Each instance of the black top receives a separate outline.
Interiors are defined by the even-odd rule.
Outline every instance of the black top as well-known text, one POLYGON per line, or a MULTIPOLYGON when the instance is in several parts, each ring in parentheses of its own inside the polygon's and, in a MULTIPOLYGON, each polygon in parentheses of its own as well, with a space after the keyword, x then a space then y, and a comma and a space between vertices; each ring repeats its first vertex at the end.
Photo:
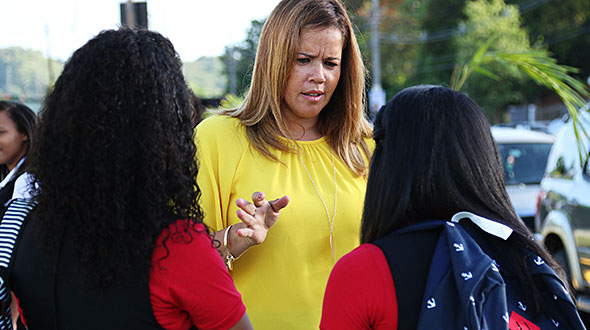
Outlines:
POLYGON ((67 234, 62 238, 60 250, 56 258, 48 258, 46 253, 37 247, 34 211, 23 224, 13 253, 12 270, 9 276, 9 285, 17 297, 24 316, 30 329, 64 329, 162 329, 156 320, 152 310, 148 283, 129 283, 119 288, 107 289, 94 289, 85 287, 79 280, 74 265, 74 252, 76 248, 67 234))

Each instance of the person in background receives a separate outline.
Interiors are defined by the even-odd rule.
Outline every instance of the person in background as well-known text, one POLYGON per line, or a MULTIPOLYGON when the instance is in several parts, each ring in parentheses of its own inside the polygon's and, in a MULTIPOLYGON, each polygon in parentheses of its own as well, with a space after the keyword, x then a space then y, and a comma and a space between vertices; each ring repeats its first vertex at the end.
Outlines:
POLYGON ((191 118, 191 97, 182 73, 181 62, 170 41, 154 31, 122 29, 102 31, 72 55, 45 101, 27 169, 32 177, 32 194, 37 204, 25 220, 18 235, 13 263, 3 280, 18 298, 28 329, 252 329, 243 303, 222 260, 214 247, 218 242, 212 240, 202 220, 202 211, 198 204, 200 192, 196 182, 197 168, 191 118))
POLYGON ((15 187, 15 183, 24 171, 24 162, 33 142, 33 134, 36 123, 36 115, 32 110, 22 103, 10 101, 0 101, 0 207, 3 213, 7 204, 12 198, 15 187))
POLYGON ((438 323, 434 328, 449 329, 448 322, 457 321, 462 314, 452 312, 456 308, 474 306, 473 313, 491 311, 508 302, 508 307, 520 306, 510 314, 495 313, 487 319, 478 319, 484 329, 538 329, 529 322, 537 323, 537 319, 520 318, 514 315, 555 315, 569 308, 570 318, 553 317, 547 330, 557 324, 568 329, 579 319, 569 296, 553 270, 557 270, 555 262, 546 250, 534 240, 532 234, 515 213, 506 191, 502 163, 485 115, 467 95, 439 86, 422 85, 404 89, 383 107, 376 117, 374 133, 376 147, 371 163, 361 229, 361 245, 341 259, 331 273, 324 299, 320 329, 421 329, 419 321, 438 323), (426 282, 440 270, 433 260, 436 252, 452 254, 469 258, 481 248, 486 255, 487 261, 477 258, 457 265, 452 258, 453 271, 444 274, 461 274, 462 278, 452 278, 454 291, 433 291, 437 282, 426 282), (450 296, 434 299, 435 295, 446 292, 471 292, 460 285, 499 285, 501 280, 493 282, 480 281, 478 269, 490 271, 486 275, 502 274, 508 288, 506 296, 479 295, 474 292, 459 303, 450 296), (479 248, 441 237, 444 225, 450 228, 461 227, 478 243, 479 248), (538 281, 537 268, 551 279, 557 285, 551 288, 538 281), (438 310, 454 314, 423 320, 423 316, 438 310), (565 302, 565 309, 549 307, 548 301, 565 302), (442 220, 439 226, 425 227, 437 220, 442 220))
POLYGON ((204 120, 195 128, 200 167, 198 183, 202 190, 202 206, 205 211, 204 221, 216 231, 215 237, 222 242, 219 248, 243 297, 254 327, 258 329, 313 329, 319 323, 322 297, 329 274, 336 260, 359 244, 358 235, 370 153, 372 128, 366 117, 364 104, 365 70, 351 23, 344 7, 338 0, 283 0, 275 8, 265 22, 261 33, 249 91, 240 106, 204 120), (278 215, 280 210, 280 221, 254 221, 251 216, 268 212, 278 215), (265 196, 280 197, 271 204, 265 202, 265 196), (253 204, 241 198, 252 194, 253 204))

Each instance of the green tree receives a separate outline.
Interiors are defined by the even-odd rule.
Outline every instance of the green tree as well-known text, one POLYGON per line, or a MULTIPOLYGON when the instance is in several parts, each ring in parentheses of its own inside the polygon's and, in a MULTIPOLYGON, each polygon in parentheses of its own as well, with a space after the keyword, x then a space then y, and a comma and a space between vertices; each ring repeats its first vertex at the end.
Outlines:
POLYGON ((201 98, 214 98, 224 96, 227 81, 227 77, 224 73, 224 65, 222 61, 219 57, 202 57, 193 62, 186 62, 183 64, 184 68, 184 73, 186 80, 190 87, 194 90, 195 94, 201 98))
MULTIPOLYGON (((535 1, 536 6, 528 6, 522 9, 521 17, 524 25, 529 32, 530 40, 544 45, 561 63, 581 69, 577 76, 585 80, 590 74, 590 39, 590 0, 561 0, 559 1, 535 1)), ((510 3, 523 1, 521 0, 506 0, 510 3)))
POLYGON ((465 15, 462 11, 466 0, 428 1, 430 0, 422 1, 425 13, 421 26, 423 33, 427 38, 420 45, 420 49, 419 54, 414 61, 416 68, 416 73, 411 80, 411 85, 424 83, 433 84, 446 85, 452 73, 454 65, 457 61, 457 54, 455 46, 452 40, 466 32, 465 26, 460 24, 460 21, 465 19, 465 15))
POLYGON ((259 39, 262 28, 265 21, 253 20, 247 34, 247 37, 244 41, 237 45, 226 47, 224 55, 220 57, 225 65, 225 68, 223 72, 228 78, 227 84, 225 92, 230 94, 230 84, 234 81, 237 95, 241 95, 245 93, 249 87, 259 39))
MULTIPOLYGON (((381 0, 381 41, 383 84, 389 97, 406 86, 424 83, 448 85, 455 63, 465 63, 494 33, 500 41, 491 46, 490 51, 502 52, 531 50, 544 48, 554 53, 558 63, 581 68, 576 77, 584 79, 590 74, 590 62, 586 60, 590 55, 590 4, 587 0, 539 1, 505 0, 521 6, 507 5, 497 1, 435 0, 410 1, 381 0)), ((506 105, 513 103, 518 104, 536 102, 551 90, 533 83, 513 64, 492 63, 486 66, 489 70, 495 70, 498 79, 502 79, 501 86, 481 72, 475 74, 464 88, 484 107, 493 122, 502 120, 506 105)), ((369 26, 371 0, 347 0, 347 4, 354 22, 359 28, 361 50, 370 69, 369 26)))
POLYGON ((48 61, 40 51, 28 50, 18 47, 0 49, 0 93, 19 97, 20 98, 29 98, 38 99, 42 98, 48 87, 55 82, 49 79, 54 79, 61 71, 63 67, 63 63, 54 60, 48 61), (51 66, 51 75, 48 67, 51 66))
POLYGON ((578 148, 580 160, 580 165, 584 163, 583 159, 588 153, 587 147, 580 140, 590 138, 590 131, 585 130, 579 123, 578 114, 584 107, 587 111, 587 103, 586 98, 590 95, 584 83, 570 75, 578 70, 568 66, 561 65, 543 49, 536 49, 518 52, 492 52, 488 51, 491 45, 498 41, 496 37, 490 37, 487 42, 478 49, 475 54, 467 63, 456 65, 451 81, 451 87, 457 90, 461 89, 472 73, 478 72, 495 80, 500 80, 496 74, 488 70, 488 68, 498 65, 515 67, 539 85, 548 88, 557 94, 561 98, 574 122, 575 135, 578 142, 578 148))
MULTIPOLYGON (((511 52, 515 53, 531 51, 531 47, 526 30, 522 28, 518 7, 506 4, 503 0, 474 0, 466 3, 464 11, 466 18, 462 23, 466 26, 468 33, 455 39, 454 43, 457 50, 457 63, 467 63, 474 54, 493 37, 493 41, 489 45, 488 51, 495 52, 511 52)), ((482 107, 492 121, 496 122, 501 121, 507 105, 513 103, 520 103, 524 97, 522 91, 528 79, 524 73, 515 64, 504 62, 493 61, 487 63, 485 72, 480 66, 469 80, 465 83, 464 90, 470 94, 482 107), (487 74, 494 71, 494 75, 487 74), (499 79, 503 83, 498 83, 499 79)))
MULTIPOLYGON (((411 83, 411 79, 416 73, 418 68, 415 64, 415 60, 419 55, 419 41, 422 36, 421 32, 420 23, 425 12, 423 7, 419 1, 396 0, 380 0, 380 23, 379 30, 381 35, 380 42, 381 46, 380 50, 382 79, 381 83, 389 98, 397 91, 411 83)), ((357 38, 368 69, 372 70, 370 42, 370 23, 373 7, 371 0, 348 0, 346 4, 349 14, 358 30, 357 38)))
MULTIPOLYGON (((529 39, 536 45, 545 47, 557 59, 559 63, 578 68, 579 72, 574 75, 585 81, 590 74, 590 61, 586 60, 590 57, 590 2, 586 0, 561 0, 559 1, 527 1, 521 8, 521 16, 523 25, 529 33, 529 39)), ((525 92, 527 99, 537 100, 551 92, 543 87, 532 84, 527 86, 525 92)), ((521 0, 507 0, 507 3, 521 3, 521 0)))

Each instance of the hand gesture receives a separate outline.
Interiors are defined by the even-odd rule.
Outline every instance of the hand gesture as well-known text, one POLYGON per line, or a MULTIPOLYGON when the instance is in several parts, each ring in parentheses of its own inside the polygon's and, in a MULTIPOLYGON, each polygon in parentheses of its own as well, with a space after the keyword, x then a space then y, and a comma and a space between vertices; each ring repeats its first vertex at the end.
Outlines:
POLYGON ((247 238, 252 245, 257 245, 263 243, 270 228, 275 224, 278 219, 281 209, 288 205, 290 199, 286 195, 278 199, 271 201, 266 201, 264 193, 260 192, 255 192, 252 196, 253 204, 243 199, 236 200, 236 205, 240 208, 237 212, 237 215, 247 227, 237 230, 237 234, 241 237, 247 238))

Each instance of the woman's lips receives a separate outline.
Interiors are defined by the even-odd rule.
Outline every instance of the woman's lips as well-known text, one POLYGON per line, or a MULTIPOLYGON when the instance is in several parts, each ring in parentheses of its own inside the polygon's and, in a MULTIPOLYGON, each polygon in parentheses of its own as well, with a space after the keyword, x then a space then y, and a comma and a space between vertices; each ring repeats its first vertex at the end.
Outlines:
POLYGON ((305 100, 306 99, 311 102, 319 102, 324 94, 323 92, 319 91, 308 91, 310 92, 305 92, 301 94, 304 96, 305 100))

